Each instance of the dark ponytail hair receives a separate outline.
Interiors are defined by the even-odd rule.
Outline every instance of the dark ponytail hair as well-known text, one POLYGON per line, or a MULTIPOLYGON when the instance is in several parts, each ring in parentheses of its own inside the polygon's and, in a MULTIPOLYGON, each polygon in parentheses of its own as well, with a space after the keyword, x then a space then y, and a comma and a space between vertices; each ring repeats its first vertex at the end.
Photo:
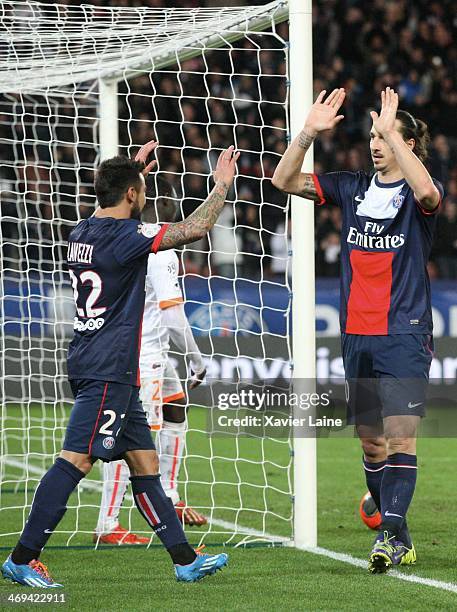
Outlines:
POLYGON ((428 155, 428 147, 430 143, 430 137, 427 124, 421 120, 414 118, 409 112, 402 110, 398 110, 395 117, 400 121, 401 125, 400 131, 405 141, 410 139, 414 139, 415 143, 413 151, 418 158, 423 162, 425 161, 428 155))

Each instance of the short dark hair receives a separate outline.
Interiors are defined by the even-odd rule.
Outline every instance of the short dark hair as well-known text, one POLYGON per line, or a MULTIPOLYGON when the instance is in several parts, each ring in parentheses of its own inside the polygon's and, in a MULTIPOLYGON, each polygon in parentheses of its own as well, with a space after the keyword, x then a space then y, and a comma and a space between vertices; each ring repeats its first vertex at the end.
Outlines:
POLYGON ((138 192, 141 187, 141 182, 140 175, 145 167, 143 163, 134 161, 124 156, 117 156, 106 160, 101 163, 97 170, 94 183, 94 187, 98 203, 101 208, 111 207, 117 205, 122 199, 129 188, 134 187, 138 192))
POLYGON ((142 220, 147 223, 168 222, 174 221, 177 213, 177 194, 172 184, 158 174, 156 175, 150 175, 146 180, 146 196, 147 194, 146 204, 142 212, 142 220))
POLYGON ((413 151, 422 162, 425 161, 428 155, 428 147, 430 143, 430 138, 427 124, 423 121, 416 118, 408 112, 404 110, 398 110, 395 117, 401 122, 401 133, 405 141, 412 139, 416 140, 413 151))

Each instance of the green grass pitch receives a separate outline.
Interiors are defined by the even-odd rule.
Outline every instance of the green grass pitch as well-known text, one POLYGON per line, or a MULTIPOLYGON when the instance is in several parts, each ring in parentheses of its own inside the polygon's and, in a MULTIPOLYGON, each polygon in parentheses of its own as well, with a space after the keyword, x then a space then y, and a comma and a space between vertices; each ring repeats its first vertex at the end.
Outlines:
MULTIPOLYGON (((67 515, 42 556, 56 579, 65 585, 66 605, 46 605, 46 609, 93 610, 193 610, 197 608, 259 610, 274 608, 289 610, 428 610, 432 607, 442 610, 456 610, 457 594, 417 583, 405 582, 390 576, 371 576, 363 569, 332 559, 282 546, 268 547, 256 545, 252 536, 252 546, 234 547, 244 536, 230 537, 223 525, 227 523, 288 538, 291 534, 291 509, 287 468, 291 460, 287 443, 244 438, 208 437, 204 410, 194 409, 190 413, 189 455, 181 475, 192 482, 182 488, 191 504, 206 507, 216 506, 214 532, 192 529, 187 532, 193 544, 206 543, 209 552, 220 550, 225 542, 230 564, 222 573, 193 585, 177 584, 168 557, 154 539, 152 547, 93 549, 91 535, 96 519, 99 496, 96 485, 72 495, 67 515)), ((410 513, 409 522, 418 553, 418 564, 400 571, 405 574, 448 582, 457 582, 454 528, 457 493, 455 486, 455 463, 457 440, 442 439, 419 439, 419 477, 417 491, 410 513)), ((358 442, 351 438, 318 440, 318 492, 319 546, 360 559, 367 558, 373 535, 358 519, 358 502, 365 489, 358 442)), ((50 464, 52 452, 57 452, 62 431, 51 426, 55 419, 63 429, 67 409, 34 408, 30 412, 30 437, 25 435, 21 425, 23 410, 8 405, 3 423, 3 470, 0 504, 0 535, 0 554, 6 555, 16 540, 37 480, 24 481, 23 454, 29 452, 29 476, 37 478, 36 469, 50 464)), ((145 525, 128 500, 121 521, 144 533, 145 525)), ((7 596, 25 591, 5 581, 0 584, 0 610, 8 609, 7 596)), ((100 477, 96 466, 91 477, 93 481, 100 477)))

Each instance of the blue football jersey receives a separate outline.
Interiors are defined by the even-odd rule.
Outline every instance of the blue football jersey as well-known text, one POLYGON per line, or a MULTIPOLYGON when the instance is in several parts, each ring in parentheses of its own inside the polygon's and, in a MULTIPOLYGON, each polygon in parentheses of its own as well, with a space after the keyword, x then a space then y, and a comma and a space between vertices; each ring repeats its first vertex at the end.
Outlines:
MULTIPOLYGON (((421 207, 408 183, 403 179, 393 183, 380 183, 376 175, 370 175, 364 172, 334 172, 313 177, 322 204, 328 200, 340 206, 342 211, 341 255, 340 316, 341 331, 350 334, 373 335, 406 334, 431 334, 433 330, 430 288, 427 265, 432 245, 438 207, 433 211, 427 211, 421 207)), ((443 193, 442 184, 433 180, 442 197, 443 193)))
POLYGON ((139 354, 141 338, 141 327, 145 297, 145 279, 149 252, 156 253, 167 226, 146 226, 133 219, 116 219, 108 217, 92 217, 80 222, 70 234, 67 253, 68 268, 74 292, 76 315, 74 319, 74 337, 69 346, 67 363, 69 379, 91 379, 139 385, 139 354))

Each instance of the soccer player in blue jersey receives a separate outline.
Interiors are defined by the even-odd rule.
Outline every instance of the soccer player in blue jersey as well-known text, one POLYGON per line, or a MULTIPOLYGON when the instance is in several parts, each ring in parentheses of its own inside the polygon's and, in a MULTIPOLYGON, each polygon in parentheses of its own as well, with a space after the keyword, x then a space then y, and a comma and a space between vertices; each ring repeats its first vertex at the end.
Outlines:
POLYGON ((23 585, 44 588, 61 587, 51 577, 46 567, 39 559, 41 551, 65 513, 69 496, 97 459, 108 461, 125 458, 130 470, 133 495, 138 509, 170 554, 178 581, 193 582, 213 573, 227 564, 227 554, 198 555, 188 543, 172 502, 164 493, 158 472, 158 458, 144 411, 139 400, 139 357, 142 316, 145 298, 145 279, 149 253, 174 248, 200 239, 212 228, 224 205, 227 193, 232 183, 239 154, 230 147, 221 153, 214 174, 215 186, 204 203, 182 222, 146 227, 139 220, 145 201, 145 176, 156 163, 144 164, 157 143, 153 141, 143 146, 134 161, 121 156, 103 162, 96 173, 95 185, 98 207, 93 216, 79 223, 69 236, 67 260, 76 303, 75 334, 68 351, 68 373, 75 399, 61 453, 37 487, 28 519, 17 545, 2 567, 3 577, 23 585))
POLYGON ((437 212, 443 193, 442 186, 430 176, 423 163, 429 139, 426 124, 398 108, 398 94, 388 87, 381 93, 381 113, 371 112, 370 150, 374 168, 373 172, 334 172, 318 176, 301 171, 305 153, 319 133, 336 127, 344 117, 338 114, 345 97, 344 89, 335 89, 326 99, 322 91, 308 114, 303 130, 288 147, 273 176, 274 185, 285 192, 298 195, 322 205, 328 201, 340 206, 342 211, 340 320, 342 336, 342 352, 349 395, 348 412, 361 440, 364 453, 364 466, 368 488, 382 515, 382 524, 370 554, 369 569, 372 573, 383 573, 393 565, 415 563, 416 555, 407 527, 406 515, 414 493, 417 473, 416 432, 420 419, 425 413, 425 394, 432 357, 432 317, 427 263, 430 253, 437 212))

